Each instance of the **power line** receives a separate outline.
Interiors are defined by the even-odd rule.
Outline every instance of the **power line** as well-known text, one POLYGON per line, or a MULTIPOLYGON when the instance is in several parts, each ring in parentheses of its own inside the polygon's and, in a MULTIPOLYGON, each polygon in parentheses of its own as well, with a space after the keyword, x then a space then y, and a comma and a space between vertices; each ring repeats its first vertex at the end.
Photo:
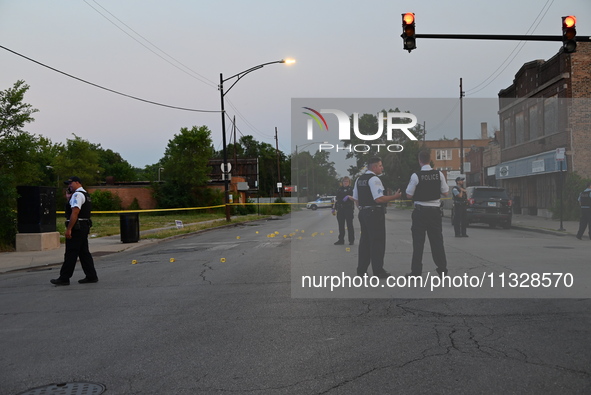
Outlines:
POLYGON ((141 42, 119 26, 85 0, 83 1, 100 15, 120 30, 145 48, 184 73, 211 87, 217 88, 217 84, 204 76, 193 70, 164 51, 150 41, 118 18, 104 7, 94 0, 95 3, 119 22, 145 41, 162 53, 196 75, 191 74, 171 62, 141 42))
POLYGON ((179 110, 195 112, 212 113, 219 113, 219 110, 209 110, 193 109, 169 105, 156 102, 140 98, 120 92, 107 88, 97 84, 93 83, 59 70, 40 62, 21 54, 0 45, 0 48, 4 49, 14 54, 37 64, 76 80, 107 91, 136 100, 151 104, 160 106, 179 110))
MULTIPOLYGON (((513 61, 521 51, 528 41, 523 41, 518 43, 505 59, 494 72, 482 82, 471 89, 467 90, 466 95, 472 95, 482 90, 488 86, 502 74, 513 61), (499 73, 495 77, 495 75, 507 61, 517 49, 517 52, 499 73), (477 88, 486 83, 491 78, 490 82, 478 89, 477 88)), ((546 15, 555 0, 548 0, 546 2, 530 26, 527 30, 525 34, 533 34, 546 15), (544 13, 540 18, 543 11, 544 13), (548 4, 551 1, 550 6, 548 4)))

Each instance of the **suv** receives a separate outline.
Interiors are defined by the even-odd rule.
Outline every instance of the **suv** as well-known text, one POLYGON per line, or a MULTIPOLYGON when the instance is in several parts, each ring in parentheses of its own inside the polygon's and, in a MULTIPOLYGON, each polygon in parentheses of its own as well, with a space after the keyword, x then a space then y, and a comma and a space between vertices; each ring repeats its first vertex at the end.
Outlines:
POLYGON ((336 197, 334 196, 327 196, 325 197, 321 197, 316 200, 312 202, 307 203, 306 209, 310 209, 315 210, 319 208, 332 208, 336 197))
MULTIPOLYGON (((466 187, 467 195, 467 220, 468 224, 475 223, 487 223, 492 229, 498 225, 506 229, 511 228, 512 214, 512 202, 504 188, 483 186, 466 187)), ((452 220, 453 222, 454 213, 452 208, 452 220)))

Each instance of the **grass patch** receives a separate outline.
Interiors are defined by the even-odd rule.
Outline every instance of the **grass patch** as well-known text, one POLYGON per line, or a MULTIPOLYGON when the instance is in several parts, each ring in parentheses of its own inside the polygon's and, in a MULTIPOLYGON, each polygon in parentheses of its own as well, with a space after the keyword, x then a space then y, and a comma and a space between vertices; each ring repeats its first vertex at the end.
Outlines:
MULTIPOLYGON (((174 229, 164 229, 152 232, 141 236, 142 239, 159 239, 181 234, 189 233, 205 229, 222 226, 228 224, 245 222, 268 217, 264 215, 252 215, 238 216, 234 218, 229 222, 226 221, 225 213, 205 213, 185 212, 183 213, 168 214, 147 213, 139 215, 140 232, 153 230, 163 228, 175 227, 174 229), (181 229, 176 229, 176 219, 182 221, 185 226, 181 229)), ((94 238, 116 235, 120 235, 120 218, 119 214, 95 214, 92 216, 93 226, 89 235, 94 238)), ((64 243, 65 224, 65 220, 58 220, 57 225, 57 230, 60 234, 60 240, 64 243)))

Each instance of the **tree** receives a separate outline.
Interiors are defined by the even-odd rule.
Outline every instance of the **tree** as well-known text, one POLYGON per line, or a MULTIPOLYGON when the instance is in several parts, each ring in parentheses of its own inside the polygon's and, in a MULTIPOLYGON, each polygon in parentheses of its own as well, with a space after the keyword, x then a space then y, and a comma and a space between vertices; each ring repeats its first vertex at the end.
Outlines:
POLYGON ((168 143, 164 156, 159 162, 164 170, 162 170, 162 177, 166 178, 166 183, 159 185, 154 185, 155 196, 161 207, 189 207, 200 204, 208 204, 213 200, 217 201, 218 197, 215 193, 204 192, 203 188, 208 181, 210 172, 208 163, 213 154, 211 146, 211 131, 205 126, 198 127, 194 126, 190 129, 181 127, 180 133, 174 136, 168 143))
POLYGON ((36 138, 23 130, 25 124, 35 121, 32 114, 38 111, 29 104, 24 103, 24 95, 30 87, 20 80, 15 83, 13 87, 0 92, 0 232, 0 246, 14 246, 16 231, 16 202, 17 198, 16 187, 17 183, 25 184, 39 176, 35 170, 35 165, 30 160, 30 155, 34 150, 36 138))
POLYGON ((115 152, 110 149, 105 150, 99 146, 95 147, 99 154, 99 165, 103 170, 104 177, 113 177, 117 181, 124 182, 137 181, 137 176, 134 167, 122 158, 120 154, 115 152))
POLYGON ((75 175, 81 178, 85 186, 96 185, 100 182, 103 170, 99 164, 100 156, 98 148, 101 146, 92 144, 88 141, 81 138, 73 134, 74 138, 66 140, 66 145, 61 147, 60 151, 54 161, 54 167, 60 179, 64 180, 71 176, 75 175))

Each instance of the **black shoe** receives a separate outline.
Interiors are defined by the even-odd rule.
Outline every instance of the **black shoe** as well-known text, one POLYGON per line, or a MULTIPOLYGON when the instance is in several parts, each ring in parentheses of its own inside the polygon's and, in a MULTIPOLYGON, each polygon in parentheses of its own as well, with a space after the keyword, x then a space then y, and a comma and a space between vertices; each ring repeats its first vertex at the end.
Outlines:
POLYGON ((422 274, 414 274, 411 272, 412 273, 408 273, 403 276, 407 279, 410 277, 422 277, 422 274))
POLYGON ((463 237, 461 235, 457 234, 455 236, 456 238, 463 237))
POLYGON ((576 237, 578 240, 582 240, 582 237, 577 235, 576 237))
POLYGON ((464 234, 460 237, 470 237, 466 234, 464 234))
POLYGON ((391 274, 389 272, 385 271, 384 272, 377 275, 375 276, 378 277, 380 279, 385 279, 391 276, 391 274))
POLYGON ((333 244, 335 245, 344 245, 344 241, 338 241, 333 244))
POLYGON ((70 285, 70 281, 68 280, 63 280, 59 278, 57 279, 51 279, 50 282, 55 285, 57 286, 61 286, 70 285))
POLYGON ((89 283, 96 283, 98 282, 98 278, 92 279, 90 279, 87 277, 78 281, 78 283, 82 284, 89 283))

